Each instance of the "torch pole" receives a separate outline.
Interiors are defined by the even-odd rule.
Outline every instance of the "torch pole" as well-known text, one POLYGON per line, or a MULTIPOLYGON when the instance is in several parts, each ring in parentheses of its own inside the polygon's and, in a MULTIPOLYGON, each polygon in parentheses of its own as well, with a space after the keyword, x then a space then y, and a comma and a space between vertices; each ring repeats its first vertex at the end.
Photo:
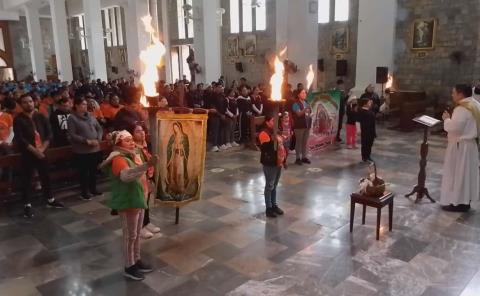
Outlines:
POLYGON ((279 117, 279 102, 274 101, 274 123, 273 130, 274 144, 274 148, 277 152, 278 144, 278 138, 277 140, 278 135, 279 117))

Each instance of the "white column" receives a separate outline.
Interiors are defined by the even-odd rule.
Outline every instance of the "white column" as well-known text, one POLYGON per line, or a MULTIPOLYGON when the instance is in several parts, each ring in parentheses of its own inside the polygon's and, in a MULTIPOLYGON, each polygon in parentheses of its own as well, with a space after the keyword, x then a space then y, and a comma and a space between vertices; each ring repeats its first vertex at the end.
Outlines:
POLYGON ((375 84, 376 80, 376 67, 388 67, 391 74, 394 64, 394 54, 395 26, 397 10, 397 0, 364 0, 359 2, 358 34, 357 47, 356 80, 353 93, 357 95, 363 93, 365 87, 372 83, 375 84))
POLYGON ((71 81, 73 77, 70 48, 68 32, 67 19, 65 4, 65 0, 50 0, 50 8, 52 19, 52 25, 54 38, 54 42, 57 66, 58 74, 58 78, 62 81, 71 81))
MULTIPOLYGON (((309 8, 311 0, 297 0, 295 1, 288 1, 288 28, 287 43, 288 49, 287 54, 289 60, 298 66, 298 72, 294 74, 289 74, 289 82, 293 85, 300 83, 306 84, 306 76, 309 69, 309 65, 312 65, 314 73, 317 73, 318 45, 318 16, 316 12, 310 12, 309 8)), ((312 87, 316 88, 316 80, 313 81, 312 87)))
POLYGON ((149 0, 128 0, 126 5, 124 6, 126 30, 126 36, 128 55, 128 67, 136 72, 141 73, 142 71, 142 65, 139 57, 140 51, 146 49, 150 42, 150 36, 145 30, 143 23, 141 20, 142 17, 149 14, 149 0))
POLYGON ((32 66, 32 70, 34 78, 37 81, 41 79, 46 80, 46 71, 42 38, 39 19, 38 8, 34 6, 30 5, 25 5, 24 7, 26 18, 28 33, 30 52, 32 66))
POLYGON ((202 73, 196 75, 196 83, 202 82, 207 83, 218 80, 221 75, 221 42, 220 27, 218 21, 217 9, 220 8, 220 0, 199 0, 193 2, 193 16, 195 24, 194 29, 194 41, 195 59, 202 69, 202 73))
POLYGON ((96 79, 107 80, 107 75, 105 51, 104 35, 101 12, 101 5, 100 0, 83 0, 83 6, 85 14, 85 23, 87 38, 88 54, 90 70, 94 74, 89 78, 96 79))
POLYGON ((288 37, 288 6, 289 8, 288 0, 277 0, 275 4, 276 6, 276 24, 275 28, 276 32, 276 53, 282 50, 287 45, 288 37))
POLYGON ((168 21, 168 0, 161 0, 161 13, 162 17, 161 32, 160 36, 162 41, 165 45, 166 51, 164 58, 165 70, 165 79, 167 83, 173 83, 171 65, 171 57, 170 59, 171 54, 170 47, 171 49, 170 35, 168 21))

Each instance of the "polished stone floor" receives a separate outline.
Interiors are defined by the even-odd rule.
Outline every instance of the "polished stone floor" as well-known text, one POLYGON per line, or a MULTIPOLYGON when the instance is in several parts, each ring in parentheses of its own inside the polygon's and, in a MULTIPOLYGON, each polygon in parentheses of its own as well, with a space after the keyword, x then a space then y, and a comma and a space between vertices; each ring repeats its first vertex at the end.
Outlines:
MULTIPOLYGON (((427 201, 417 204, 403 197, 416 182, 418 167, 418 149, 421 133, 400 133, 380 128, 379 137, 375 144, 373 158, 377 161, 380 175, 388 181, 390 190, 396 193, 392 233, 388 232, 387 211, 383 211, 380 241, 375 240, 375 209, 367 210, 367 223, 362 227, 357 213, 353 234, 349 232, 350 193, 356 189, 358 179, 368 171, 360 162, 359 150, 336 149, 315 153, 310 166, 289 166, 282 178, 278 193, 280 204, 286 211, 285 217, 266 220, 263 211, 263 180, 258 153, 244 150, 208 154, 203 200, 182 209, 180 225, 174 225, 174 210, 166 208, 153 209, 152 220, 162 228, 163 236, 142 242, 143 257, 157 268, 142 282, 127 281, 122 276, 121 232, 118 218, 110 215, 104 203, 108 196, 88 202, 81 201, 71 190, 58 195, 69 207, 64 210, 49 210, 37 207, 37 217, 31 221, 23 220, 18 205, 0 209, 0 295, 136 295, 231 295, 422 295, 427 296, 480 295, 480 217, 475 210, 468 214, 446 213, 427 201)), ((427 184, 433 196, 438 198, 445 139, 434 135, 431 140, 427 184)))

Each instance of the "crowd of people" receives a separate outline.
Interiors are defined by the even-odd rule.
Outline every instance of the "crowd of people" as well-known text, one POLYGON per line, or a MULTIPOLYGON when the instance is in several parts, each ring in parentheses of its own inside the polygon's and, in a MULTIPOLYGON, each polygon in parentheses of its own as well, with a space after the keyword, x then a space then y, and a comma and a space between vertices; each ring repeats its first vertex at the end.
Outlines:
MULTIPOLYGON (((149 152, 147 114, 141 103, 142 89, 136 86, 133 80, 120 79, 109 81, 74 81, 70 83, 50 82, 17 82, 11 81, 0 83, 0 156, 18 152, 21 160, 20 187, 23 198, 25 218, 33 218, 32 201, 34 190, 41 189, 48 207, 63 208, 63 204, 55 199, 53 195, 46 152, 49 148, 70 146, 74 156, 71 162, 78 171, 81 199, 88 200, 103 194, 97 188, 98 171, 103 168, 113 183, 110 204, 112 214, 120 216, 124 233, 125 275, 136 280, 143 280, 143 273, 151 271, 150 267, 139 259, 139 238, 149 238, 161 230, 150 222, 148 208, 152 201, 153 164, 157 158, 149 152), (104 141, 110 141, 113 151, 106 159, 101 146, 104 141), (40 182, 36 185, 36 176, 40 182)), ((284 85, 283 92, 284 102, 280 109, 278 149, 273 143, 274 107, 269 99, 270 87, 263 83, 251 86, 245 78, 233 82, 227 87, 222 77, 209 85, 189 83, 186 79, 170 84, 160 81, 158 85, 158 106, 163 108, 176 107, 208 109, 208 138, 212 152, 224 151, 251 142, 252 133, 259 135, 256 144, 260 147, 266 182, 265 193, 266 215, 273 218, 284 213, 276 203, 276 187, 279 181, 282 168, 286 168, 289 151, 296 156, 294 163, 298 165, 310 164, 307 147, 312 123, 312 109, 307 100, 307 91, 300 82, 294 90, 291 85, 284 85), (251 131, 251 118, 261 116, 265 118, 264 127, 251 131)), ((362 160, 370 161, 371 146, 375 137, 375 116, 376 100, 368 89, 362 99, 350 98, 343 89, 343 82, 338 80, 337 87, 342 90, 340 113, 347 115, 347 144, 351 149, 356 147, 356 122, 360 122, 362 127, 362 160)), ((340 118, 338 130, 342 128, 344 120, 340 118)), ((71 163, 63 163, 56 166, 69 166, 71 163)), ((0 172, 0 177, 4 178, 6 172, 0 172)), ((341 141, 339 132, 336 139, 341 141)))

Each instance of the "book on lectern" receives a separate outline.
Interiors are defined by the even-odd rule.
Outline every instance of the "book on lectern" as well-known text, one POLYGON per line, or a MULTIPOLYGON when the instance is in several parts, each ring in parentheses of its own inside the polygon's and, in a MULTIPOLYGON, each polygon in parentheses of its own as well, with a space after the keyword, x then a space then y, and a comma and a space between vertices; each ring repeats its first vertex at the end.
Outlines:
POLYGON ((422 115, 413 119, 413 121, 417 122, 428 127, 432 127, 440 123, 441 121, 434 118, 426 115, 422 115))

